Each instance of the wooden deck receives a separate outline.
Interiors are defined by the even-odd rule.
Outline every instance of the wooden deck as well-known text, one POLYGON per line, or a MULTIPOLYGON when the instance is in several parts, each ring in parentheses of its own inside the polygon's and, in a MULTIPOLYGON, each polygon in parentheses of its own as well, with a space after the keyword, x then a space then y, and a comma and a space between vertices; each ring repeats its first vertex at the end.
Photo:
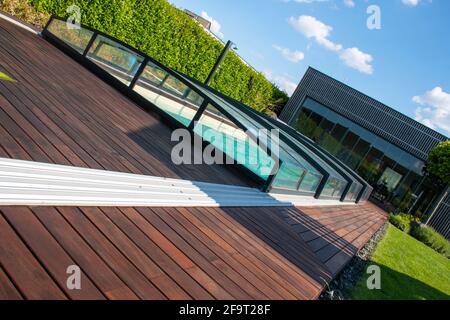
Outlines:
MULTIPOLYGON (((0 299, 314 299, 356 252, 386 220, 385 213, 370 204, 349 206, 293 208, 144 208, 0 207, 0 299), (68 290, 66 268, 75 264, 82 269, 82 290, 68 290)), ((13 78, 17 82, 0 81, 0 157, 4 157, 177 178, 241 185, 253 184, 232 170, 221 166, 174 166, 170 159, 170 129, 45 41, 0 19, 0 70, 13 78)))
POLYGON ((386 217, 371 204, 342 208, 204 208, 94 208, 0 207, 0 299, 293 299, 315 299, 326 284, 385 221, 386 217), (78 265, 82 271, 82 290, 68 290, 66 268, 71 265, 78 265))

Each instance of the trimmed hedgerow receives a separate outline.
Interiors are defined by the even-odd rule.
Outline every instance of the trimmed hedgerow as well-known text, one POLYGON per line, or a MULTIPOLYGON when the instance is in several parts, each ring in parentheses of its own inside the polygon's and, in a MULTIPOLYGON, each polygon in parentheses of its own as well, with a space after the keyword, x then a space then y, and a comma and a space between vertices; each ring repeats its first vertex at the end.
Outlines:
POLYGON ((415 221, 414 217, 411 215, 402 213, 400 214, 395 214, 391 213, 389 216, 389 222, 399 229, 407 233, 409 233, 409 232, 411 228, 411 223, 415 221))
POLYGON ((411 231, 411 235, 436 251, 440 253, 450 259, 450 242, 444 237, 437 232, 432 228, 428 226, 422 225, 414 227, 411 231))
MULTIPOLYGON (((206 32, 194 21, 184 13, 164 0, 112 0, 108 1, 100 0, 28 0, 38 11, 63 16, 67 16, 66 8, 72 5, 80 6, 82 23, 106 33, 138 49, 166 65, 201 81, 205 80, 223 48, 223 44, 206 32)), ((266 79, 262 73, 257 72, 242 62, 234 52, 230 52, 212 83, 212 87, 227 95, 252 107, 259 111, 272 111, 285 104, 288 98, 286 94, 266 79)))

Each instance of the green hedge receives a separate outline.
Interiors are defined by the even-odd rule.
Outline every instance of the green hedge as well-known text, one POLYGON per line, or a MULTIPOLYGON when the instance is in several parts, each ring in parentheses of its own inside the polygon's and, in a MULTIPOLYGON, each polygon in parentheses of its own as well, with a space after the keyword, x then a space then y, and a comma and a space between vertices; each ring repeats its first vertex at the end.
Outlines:
MULTIPOLYGON (((184 13, 164 0, 28 0, 40 12, 50 13, 60 16, 67 16, 66 8, 74 4, 80 7, 82 23, 111 35, 140 50, 164 64, 199 80, 205 80, 223 48, 223 44, 204 31, 199 25, 184 13)), ((240 60, 235 53, 231 52, 227 57, 211 85, 219 91, 260 111, 266 111, 278 109, 288 100, 287 95, 266 79, 262 73, 256 72, 240 60)))
POLYGON ((411 228, 411 223, 415 221, 414 217, 412 215, 406 214, 400 213, 402 214, 395 214, 391 213, 389 216, 389 222, 399 229, 407 233, 409 233, 409 232, 411 228))
POLYGON ((419 225, 411 230, 411 235, 436 251, 440 253, 450 259, 450 242, 444 237, 437 232, 432 228, 428 226, 423 225, 419 225))

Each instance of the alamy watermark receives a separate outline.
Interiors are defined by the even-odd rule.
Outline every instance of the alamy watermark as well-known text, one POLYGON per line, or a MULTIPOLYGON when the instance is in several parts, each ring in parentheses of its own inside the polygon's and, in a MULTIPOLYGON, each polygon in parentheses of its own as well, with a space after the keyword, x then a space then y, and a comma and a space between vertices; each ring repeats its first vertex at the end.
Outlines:
POLYGON ((71 265, 67 267, 66 272, 69 276, 67 278, 66 283, 66 287, 70 290, 81 290, 81 270, 79 266, 75 265, 71 265))
POLYGON ((69 16, 66 21, 67 28, 72 30, 74 29, 78 30, 81 29, 81 11, 79 7, 75 5, 70 5, 66 10, 66 11, 69 15, 69 16))
POLYGON ((381 23, 381 8, 377 5, 371 5, 367 7, 366 13, 369 15, 366 21, 366 25, 369 30, 380 30, 382 26, 381 23))
POLYGON ((224 133, 220 126, 214 129, 200 123, 196 123, 194 132, 198 134, 193 134, 187 129, 177 129, 172 132, 171 140, 178 143, 172 148, 171 155, 172 162, 177 165, 186 164, 238 164, 257 169, 259 174, 264 175, 270 175, 277 172, 279 167, 279 129, 274 129, 270 130, 266 129, 244 131, 236 128, 232 129, 223 124, 224 133), (205 142, 208 144, 203 148, 205 142))
POLYGON ((367 278, 366 285, 369 290, 381 290, 381 270, 379 266, 375 265, 369 265, 367 269, 367 274, 369 274, 369 277, 367 278))

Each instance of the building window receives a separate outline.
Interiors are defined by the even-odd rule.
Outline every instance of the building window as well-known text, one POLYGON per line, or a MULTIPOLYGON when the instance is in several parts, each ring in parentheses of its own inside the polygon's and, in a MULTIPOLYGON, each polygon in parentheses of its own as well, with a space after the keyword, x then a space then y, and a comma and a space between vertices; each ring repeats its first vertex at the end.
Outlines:
POLYGON ((386 188, 388 192, 392 192, 396 189, 402 178, 402 175, 398 173, 392 169, 388 167, 384 171, 378 182, 378 185, 382 185, 386 188))

